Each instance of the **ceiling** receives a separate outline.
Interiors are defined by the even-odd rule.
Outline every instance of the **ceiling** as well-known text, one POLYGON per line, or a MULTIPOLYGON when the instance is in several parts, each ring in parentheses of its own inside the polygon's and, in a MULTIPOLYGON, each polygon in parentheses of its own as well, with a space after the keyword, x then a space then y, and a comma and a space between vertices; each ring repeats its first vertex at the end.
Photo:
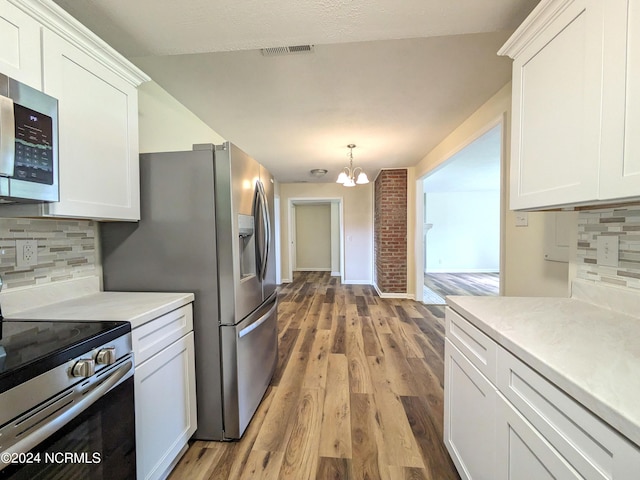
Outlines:
POLYGON ((354 165, 363 167, 371 178, 382 168, 413 166, 510 79, 511 61, 495 53, 539 0, 402 0, 376 0, 374 9, 367 0, 243 0, 182 0, 55 0, 58 4, 130 59, 220 135, 234 143, 268 167, 280 182, 332 182, 347 163, 347 144, 354 143, 354 165), (260 48, 313 44, 312 52, 270 56, 262 55, 260 48), (326 168, 330 172, 320 180, 308 174, 311 168, 326 168))

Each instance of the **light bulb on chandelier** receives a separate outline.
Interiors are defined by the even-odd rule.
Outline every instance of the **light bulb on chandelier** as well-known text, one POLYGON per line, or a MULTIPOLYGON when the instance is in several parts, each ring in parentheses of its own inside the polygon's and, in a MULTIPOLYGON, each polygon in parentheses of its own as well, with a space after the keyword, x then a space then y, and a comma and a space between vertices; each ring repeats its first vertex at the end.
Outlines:
POLYGON ((358 184, 366 184, 370 182, 366 174, 361 167, 353 168, 353 149, 357 146, 353 144, 346 145, 350 150, 348 154, 349 162, 349 166, 344 168, 337 178, 336 183, 340 183, 347 187, 352 187, 358 184))

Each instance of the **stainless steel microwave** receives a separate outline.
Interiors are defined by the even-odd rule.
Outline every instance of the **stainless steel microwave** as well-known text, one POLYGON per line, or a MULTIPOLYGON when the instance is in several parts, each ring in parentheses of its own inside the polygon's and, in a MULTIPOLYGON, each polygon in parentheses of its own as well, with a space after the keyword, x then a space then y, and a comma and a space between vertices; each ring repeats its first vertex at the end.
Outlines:
POLYGON ((59 200, 58 181, 58 103, 56 99, 0 73, 0 203, 14 203, 51 202, 59 200))

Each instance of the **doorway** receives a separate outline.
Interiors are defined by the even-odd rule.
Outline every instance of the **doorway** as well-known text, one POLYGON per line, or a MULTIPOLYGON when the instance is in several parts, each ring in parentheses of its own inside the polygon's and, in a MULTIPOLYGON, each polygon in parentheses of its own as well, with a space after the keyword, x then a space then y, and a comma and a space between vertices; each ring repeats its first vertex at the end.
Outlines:
POLYGON ((289 246, 289 278, 293 280, 293 271, 327 271, 332 276, 339 276, 342 283, 344 279, 343 228, 342 198, 289 198, 288 218, 289 246))
POLYGON ((423 303, 441 305, 445 304, 444 297, 448 295, 498 295, 500 291, 501 228, 502 164, 502 121, 470 142, 422 180, 423 206, 422 250, 423 264, 423 303))

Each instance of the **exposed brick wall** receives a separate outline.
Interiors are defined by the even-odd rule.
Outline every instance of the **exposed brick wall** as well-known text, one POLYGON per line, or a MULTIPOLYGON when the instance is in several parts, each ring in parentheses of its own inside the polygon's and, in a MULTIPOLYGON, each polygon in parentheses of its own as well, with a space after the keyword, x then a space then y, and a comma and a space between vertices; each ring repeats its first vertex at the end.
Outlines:
POLYGON ((394 169, 392 170, 382 170, 375 182, 374 229, 374 248, 376 267, 376 283, 381 293, 407 293, 407 169, 394 169))

